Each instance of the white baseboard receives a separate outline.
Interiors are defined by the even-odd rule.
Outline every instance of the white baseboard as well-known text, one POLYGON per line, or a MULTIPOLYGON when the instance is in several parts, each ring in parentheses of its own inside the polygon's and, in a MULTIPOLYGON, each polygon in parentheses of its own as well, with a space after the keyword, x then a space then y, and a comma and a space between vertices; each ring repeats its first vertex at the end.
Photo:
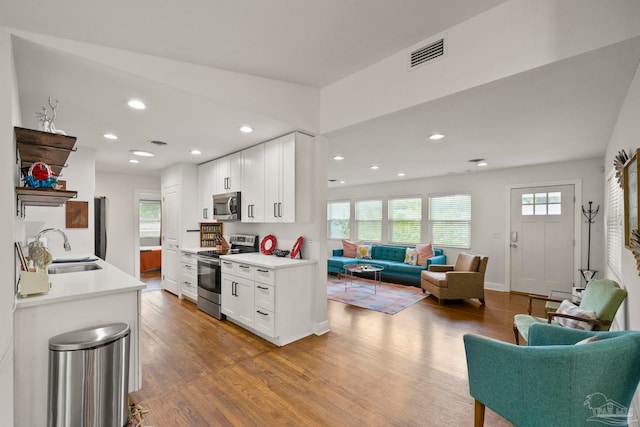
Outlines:
POLYGON ((497 291, 506 292, 508 291, 505 286, 504 284, 495 283, 491 282, 485 282, 485 289, 493 290, 497 291))
POLYGON ((330 331, 329 327, 329 323, 328 320, 327 320, 315 324, 314 328, 313 329, 315 334, 319 336, 329 332, 330 331))

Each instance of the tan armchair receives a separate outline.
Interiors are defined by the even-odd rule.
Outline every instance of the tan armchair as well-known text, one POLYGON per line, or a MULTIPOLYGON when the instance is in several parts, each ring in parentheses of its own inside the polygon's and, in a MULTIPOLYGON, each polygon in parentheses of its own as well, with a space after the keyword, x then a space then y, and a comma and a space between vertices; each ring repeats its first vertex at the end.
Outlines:
POLYGON ((484 277, 488 260, 487 257, 461 252, 458 255, 455 265, 430 265, 428 271, 422 271, 421 276, 421 286, 424 292, 428 292, 437 298, 440 305, 445 300, 478 298, 481 304, 485 304, 484 289, 484 277))

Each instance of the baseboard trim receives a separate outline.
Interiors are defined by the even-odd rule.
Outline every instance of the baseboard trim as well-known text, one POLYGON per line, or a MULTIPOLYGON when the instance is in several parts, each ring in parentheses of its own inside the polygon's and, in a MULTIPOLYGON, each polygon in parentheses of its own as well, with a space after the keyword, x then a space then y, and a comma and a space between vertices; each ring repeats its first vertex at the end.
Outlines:
POLYGON ((504 284, 495 283, 491 282, 485 282, 485 289, 499 291, 503 292, 507 292, 508 291, 505 286, 504 284))
POLYGON ((327 333, 331 330, 329 328, 329 324, 328 320, 324 321, 315 323, 315 325, 313 329, 315 334, 319 336, 327 333))

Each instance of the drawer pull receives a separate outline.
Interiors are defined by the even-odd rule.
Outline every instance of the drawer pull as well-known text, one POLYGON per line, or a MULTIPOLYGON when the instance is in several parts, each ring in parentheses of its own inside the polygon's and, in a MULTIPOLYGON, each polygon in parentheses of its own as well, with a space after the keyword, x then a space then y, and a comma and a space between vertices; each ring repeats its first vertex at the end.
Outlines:
POLYGON ((257 269, 258 272, 267 273, 269 272, 269 270, 259 269, 257 269))
POLYGON ((185 284, 190 286, 191 284, 191 282, 186 281, 184 282, 185 284))
POLYGON ((266 290, 270 289, 268 287, 264 287, 259 285, 257 285, 257 288, 262 290, 266 290))
POLYGON ((227 261, 223 261, 224 266, 225 265, 230 265, 228 266, 232 265, 232 263, 227 261))
POLYGON ((249 269, 250 267, 246 265, 239 265, 239 267, 245 269, 249 269))
POLYGON ((264 316, 268 316, 268 313, 263 312, 259 310, 257 310, 257 313, 260 314, 264 316))

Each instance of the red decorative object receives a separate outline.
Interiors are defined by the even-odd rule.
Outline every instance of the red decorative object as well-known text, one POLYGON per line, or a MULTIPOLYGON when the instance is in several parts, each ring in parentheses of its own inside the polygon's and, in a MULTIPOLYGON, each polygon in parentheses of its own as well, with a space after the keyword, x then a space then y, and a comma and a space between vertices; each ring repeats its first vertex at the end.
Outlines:
POLYGON ((295 242, 291 251, 290 257, 295 259, 298 255, 300 253, 300 257, 302 258, 302 254, 300 252, 302 244, 304 240, 302 236, 300 236, 295 242))
POLYGON ((46 163, 39 161, 32 164, 30 171, 31 175, 36 179, 40 181, 44 181, 53 176, 51 169, 46 163))
POLYGON ((270 234, 270 235, 265 236, 261 242, 260 246, 261 252, 265 255, 271 255, 273 251, 276 247, 277 242, 276 237, 270 234))

